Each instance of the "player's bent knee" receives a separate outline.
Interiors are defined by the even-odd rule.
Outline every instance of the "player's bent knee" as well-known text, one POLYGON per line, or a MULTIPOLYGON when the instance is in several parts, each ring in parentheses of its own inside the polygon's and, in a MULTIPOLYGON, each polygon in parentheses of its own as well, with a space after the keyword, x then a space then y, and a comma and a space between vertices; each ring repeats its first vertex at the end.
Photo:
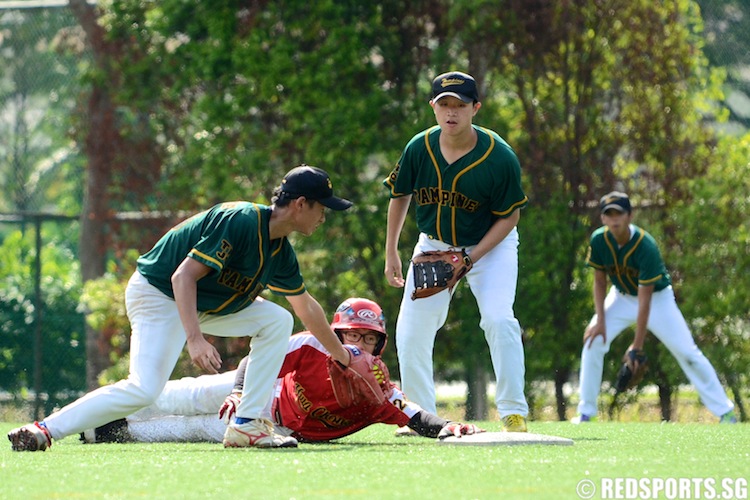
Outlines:
POLYGON ((292 314, 288 311, 282 308, 282 309, 278 315, 277 324, 279 326, 279 330, 283 332, 291 332, 294 327, 294 318, 292 314))
POLYGON ((157 385, 151 384, 150 386, 141 384, 130 379, 126 379, 117 383, 112 386, 112 391, 121 393, 121 404, 130 408, 131 412, 149 406, 156 402, 163 388, 157 385))

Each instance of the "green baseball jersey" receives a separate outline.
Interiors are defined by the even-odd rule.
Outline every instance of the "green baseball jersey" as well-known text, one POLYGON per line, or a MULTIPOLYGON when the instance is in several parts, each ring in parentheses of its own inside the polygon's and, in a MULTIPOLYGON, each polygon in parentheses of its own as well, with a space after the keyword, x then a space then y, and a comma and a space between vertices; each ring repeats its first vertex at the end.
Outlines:
POLYGON ((631 225, 631 239, 620 248, 615 238, 605 225, 597 230, 591 236, 587 259, 587 265, 592 268, 605 271, 616 288, 622 293, 637 296, 639 285, 654 285, 654 290, 659 291, 670 286, 671 280, 655 240, 650 234, 635 225, 631 225))
POLYGON ((476 126, 477 143, 473 150, 457 161, 449 165, 442 155, 439 145, 440 127, 435 126, 414 136, 406 146, 397 165, 383 183, 390 191, 391 198, 413 195, 416 203, 416 217, 418 229, 429 236, 454 246, 476 245, 498 219, 510 216, 514 210, 525 206, 529 202, 521 187, 521 173, 518 158, 510 146, 494 131, 476 126))
POLYGON ((271 240, 269 236, 269 223, 272 211, 267 206, 246 202, 228 202, 217 205, 182 222, 165 234, 152 249, 140 257, 137 262, 138 271, 154 286, 170 297, 174 298, 171 277, 181 262, 188 256, 212 268, 211 272, 198 281, 197 305, 198 311, 220 315, 231 314, 249 306, 265 287, 280 295, 296 295, 304 292, 305 288, 295 253, 287 237, 271 240))

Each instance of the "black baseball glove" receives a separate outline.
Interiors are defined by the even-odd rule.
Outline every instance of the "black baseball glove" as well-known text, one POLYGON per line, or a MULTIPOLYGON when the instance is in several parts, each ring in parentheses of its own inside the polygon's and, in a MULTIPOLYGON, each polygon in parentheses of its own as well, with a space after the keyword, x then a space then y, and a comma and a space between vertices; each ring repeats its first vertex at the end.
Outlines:
POLYGON ((623 357, 623 363, 619 370, 615 384, 615 388, 618 393, 623 392, 638 385, 643 379, 648 369, 648 359, 643 350, 633 349, 629 349, 623 357))
POLYGON ((452 290, 459 280, 471 270, 473 262, 464 249, 459 250, 435 251, 428 251, 420 253, 412 259, 414 282, 415 288, 411 296, 412 300, 431 296, 446 289, 452 290))

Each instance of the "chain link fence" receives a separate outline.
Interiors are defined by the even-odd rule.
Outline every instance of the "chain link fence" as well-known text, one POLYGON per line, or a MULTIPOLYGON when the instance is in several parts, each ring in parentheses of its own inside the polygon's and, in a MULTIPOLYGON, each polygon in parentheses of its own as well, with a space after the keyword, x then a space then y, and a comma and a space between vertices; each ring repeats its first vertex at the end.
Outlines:
POLYGON ((0 419, 21 421, 39 417, 77 397, 85 388, 85 316, 78 311, 81 283, 78 261, 78 222, 82 192, 83 159, 69 136, 69 120, 75 110, 80 92, 74 73, 85 56, 77 21, 63 2, 0 2, 0 133, 0 326, 0 419), (68 50, 74 43, 80 44, 75 51, 68 50))

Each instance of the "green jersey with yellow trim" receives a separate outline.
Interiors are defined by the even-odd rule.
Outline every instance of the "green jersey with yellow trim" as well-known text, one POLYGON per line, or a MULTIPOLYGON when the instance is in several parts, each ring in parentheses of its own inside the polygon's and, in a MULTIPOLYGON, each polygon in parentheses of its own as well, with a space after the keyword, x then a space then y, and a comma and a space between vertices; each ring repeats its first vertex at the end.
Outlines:
POLYGON ((622 293, 637 296, 639 285, 654 285, 654 291, 660 291, 671 285, 671 280, 655 240, 650 234, 637 226, 630 224, 631 238, 624 246, 620 247, 614 236, 605 225, 597 230, 591 236, 587 259, 587 265, 592 268, 605 271, 616 288, 622 293))
POLYGON ((264 289, 268 288, 274 293, 282 295, 297 295, 304 292, 305 288, 295 253, 287 237, 271 240, 269 236, 270 207, 248 202, 228 202, 217 205, 182 222, 165 234, 152 249, 140 257, 137 262, 138 271, 154 286, 170 297, 174 298, 171 277, 181 262, 188 256, 212 268, 211 272, 197 282, 198 288, 197 305, 198 311, 222 315, 234 313, 249 306, 264 289))
POLYGON ((473 125, 477 135, 477 143, 473 150, 449 165, 442 155, 439 145, 440 127, 435 126, 416 135, 407 144, 397 165, 383 183, 390 191, 391 198, 413 195, 416 203, 416 217, 418 229, 429 236, 454 246, 476 245, 498 219, 510 216, 514 210, 525 206, 529 202, 521 187, 521 173, 518 158, 510 146, 494 131, 473 125))

